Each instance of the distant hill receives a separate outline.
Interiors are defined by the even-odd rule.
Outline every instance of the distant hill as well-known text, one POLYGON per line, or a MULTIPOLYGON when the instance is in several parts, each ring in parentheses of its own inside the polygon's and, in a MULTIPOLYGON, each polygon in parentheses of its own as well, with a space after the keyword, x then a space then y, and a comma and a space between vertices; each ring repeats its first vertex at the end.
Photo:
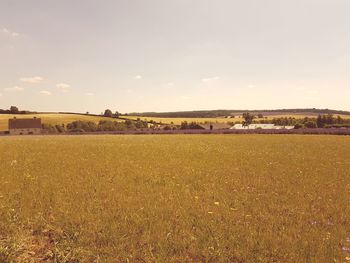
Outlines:
POLYGON ((255 115, 262 114, 265 116, 276 115, 314 115, 316 116, 320 114, 350 115, 350 111, 346 111, 327 109, 319 109, 311 108, 309 109, 287 109, 265 110, 208 110, 190 111, 168 112, 145 112, 139 113, 135 112, 126 114, 131 116, 150 117, 175 118, 213 118, 225 116, 234 116, 241 115, 245 112, 249 112, 255 115))

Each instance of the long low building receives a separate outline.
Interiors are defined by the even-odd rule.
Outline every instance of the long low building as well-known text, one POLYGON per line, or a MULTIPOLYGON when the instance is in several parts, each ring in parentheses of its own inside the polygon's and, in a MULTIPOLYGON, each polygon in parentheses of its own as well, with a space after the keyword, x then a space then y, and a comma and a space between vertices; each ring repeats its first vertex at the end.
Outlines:
POLYGON ((237 129, 241 130, 246 129, 294 129, 294 126, 282 126, 271 124, 254 124, 246 125, 240 124, 236 124, 229 129, 237 129))

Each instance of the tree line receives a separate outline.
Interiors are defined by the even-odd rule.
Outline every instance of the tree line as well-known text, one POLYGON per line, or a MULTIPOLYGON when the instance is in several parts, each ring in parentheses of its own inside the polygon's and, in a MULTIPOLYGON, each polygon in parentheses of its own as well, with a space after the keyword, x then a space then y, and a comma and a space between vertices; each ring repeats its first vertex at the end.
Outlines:
POLYGON ((25 110, 19 110, 19 108, 15 106, 11 106, 10 109, 4 110, 5 109, 0 109, 0 114, 30 114, 35 113, 37 112, 33 112, 25 110))
POLYGON ((121 131, 132 130, 143 129, 148 128, 148 122, 140 120, 133 121, 129 120, 121 121, 102 120, 97 123, 90 121, 76 121, 69 123, 65 125, 63 124, 59 125, 43 124, 43 129, 51 133, 58 133, 73 132, 71 133, 80 132, 94 132, 117 131, 121 131))
POLYGON ((248 124, 253 123, 258 123, 263 124, 270 123, 281 126, 295 126, 295 128, 317 128, 346 127, 350 127, 350 119, 345 119, 340 116, 335 116, 331 114, 326 114, 322 115, 318 115, 317 117, 306 117, 302 118, 286 117, 273 118, 272 120, 265 119, 259 120, 254 121, 255 117, 251 115, 249 116, 243 115, 243 117, 246 117, 244 123, 248 124))

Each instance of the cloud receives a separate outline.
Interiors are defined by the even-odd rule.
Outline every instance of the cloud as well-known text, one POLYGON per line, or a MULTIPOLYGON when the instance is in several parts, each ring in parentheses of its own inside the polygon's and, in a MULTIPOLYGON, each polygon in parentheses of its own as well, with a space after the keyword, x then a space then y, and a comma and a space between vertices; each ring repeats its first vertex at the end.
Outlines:
POLYGON ((202 82, 208 82, 217 80, 221 79, 217 76, 213 77, 207 78, 204 78, 203 77, 202 82))
POLYGON ((167 86, 171 87, 175 85, 173 82, 169 82, 168 81, 167 86))
POLYGON ((249 88, 251 89, 256 87, 257 86, 253 84, 249 84, 248 87, 249 88))
POLYGON ((9 36, 14 37, 18 37, 19 35, 20 34, 14 31, 12 31, 6 28, 2 28, 0 32, 9 36))
POLYGON ((39 92, 39 93, 43 95, 51 95, 53 94, 49 91, 44 90, 39 92))
POLYGON ((23 91, 24 89, 24 88, 17 86, 13 86, 15 87, 8 88, 4 88, 5 91, 23 91))
POLYGON ((191 97, 187 96, 181 96, 182 101, 183 100, 187 100, 191 99, 191 97))
POLYGON ((142 76, 141 75, 137 75, 133 78, 136 79, 142 79, 142 76))
POLYGON ((70 87, 70 85, 68 84, 62 83, 58 83, 60 84, 56 84, 56 86, 59 90, 60 89, 61 92, 68 92, 68 90, 70 87))
POLYGON ((0 97, 4 96, 2 95, 4 94, 0 93, 0 97))
POLYGON ((24 77, 20 78, 21 83, 22 82, 29 83, 33 84, 42 82, 44 79, 41 77, 35 76, 37 77, 24 77))
POLYGON ((96 94, 89 92, 84 94, 87 96, 94 96, 96 94))

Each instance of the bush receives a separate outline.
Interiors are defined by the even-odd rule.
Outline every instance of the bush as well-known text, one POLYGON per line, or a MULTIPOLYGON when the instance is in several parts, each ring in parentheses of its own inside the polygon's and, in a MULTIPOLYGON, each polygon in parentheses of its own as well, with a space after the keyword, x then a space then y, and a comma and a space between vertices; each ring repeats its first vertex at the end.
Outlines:
POLYGON ((296 125, 295 123, 294 129, 299 129, 303 128, 303 125, 299 123, 297 123, 296 125))
POLYGON ((317 128, 317 123, 312 121, 306 121, 308 122, 304 122, 306 123, 304 124, 306 128, 317 128))

